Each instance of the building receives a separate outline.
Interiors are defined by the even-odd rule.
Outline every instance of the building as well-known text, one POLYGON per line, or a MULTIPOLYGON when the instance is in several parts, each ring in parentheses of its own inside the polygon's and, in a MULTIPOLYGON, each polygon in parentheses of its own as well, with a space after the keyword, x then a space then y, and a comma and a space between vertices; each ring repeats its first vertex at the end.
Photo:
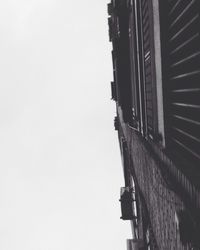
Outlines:
POLYGON ((127 250, 140 249, 179 250, 200 249, 200 0, 112 0, 108 5, 109 38, 112 43, 113 77, 111 84, 112 98, 116 103, 116 115, 114 124, 118 134, 123 166, 125 184, 121 191, 121 201, 122 219, 131 221, 133 235, 133 239, 127 240, 127 250))

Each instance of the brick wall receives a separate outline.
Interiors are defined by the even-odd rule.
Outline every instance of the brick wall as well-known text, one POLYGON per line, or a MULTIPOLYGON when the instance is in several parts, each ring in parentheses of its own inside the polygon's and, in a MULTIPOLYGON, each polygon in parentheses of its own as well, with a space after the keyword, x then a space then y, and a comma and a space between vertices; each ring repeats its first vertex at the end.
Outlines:
POLYGON ((199 205, 199 191, 181 172, 159 147, 151 143, 147 143, 144 139, 127 125, 123 121, 120 108, 118 108, 118 114, 120 121, 119 136, 125 138, 132 163, 132 173, 135 175, 137 182, 145 201, 149 215, 151 225, 159 250, 182 250, 193 249, 188 245, 183 246, 180 240, 180 235, 176 227, 175 220, 175 212, 185 209, 189 210, 192 213, 198 214, 200 206, 199 205))

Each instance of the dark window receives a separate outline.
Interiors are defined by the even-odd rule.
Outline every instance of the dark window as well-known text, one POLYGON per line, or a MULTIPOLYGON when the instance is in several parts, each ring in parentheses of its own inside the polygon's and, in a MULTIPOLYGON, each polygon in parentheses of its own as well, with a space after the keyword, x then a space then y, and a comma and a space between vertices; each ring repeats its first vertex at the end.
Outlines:
POLYGON ((129 18, 129 26, 130 48, 131 73, 132 93, 132 106, 133 116, 138 123, 140 128, 140 132, 147 138, 155 139, 157 135, 157 116, 156 87, 155 72, 154 49, 154 40, 153 17, 152 15, 153 11, 152 4, 152 0, 134 0, 130 1, 131 5, 131 10, 129 18))
POLYGON ((152 12, 153 14, 152 4, 152 0, 141 0, 137 2, 140 4, 140 18, 142 42, 142 58, 143 70, 144 94, 145 104, 144 102, 145 107, 146 129, 146 133, 147 137, 154 138, 157 131, 157 118, 156 89, 155 78, 154 47, 154 38, 153 23, 153 19, 152 12))
POLYGON ((169 148, 177 154, 187 158, 195 163, 196 165, 200 163, 200 34, 200 0, 181 0, 179 1, 160 1, 161 10, 162 16, 161 20, 162 28, 162 43, 164 90, 165 107, 164 108, 165 116, 166 134, 167 144, 169 148))
POLYGON ((111 99, 115 101, 117 101, 117 96, 116 87, 116 83, 115 82, 111 82, 111 99))
POLYGON ((129 155, 127 143, 123 137, 121 140, 120 146, 121 148, 121 153, 123 168, 125 184, 126 187, 130 187, 131 181, 130 166, 129 166, 130 164, 129 159, 129 155))
POLYGON ((130 51, 130 62, 131 68, 130 72, 131 76, 131 95, 132 119, 133 117, 132 122, 133 123, 129 124, 139 131, 141 131, 142 125, 141 123, 143 119, 141 119, 141 111, 140 113, 141 108, 140 89, 141 74, 140 70, 139 49, 139 44, 137 16, 135 10, 135 5, 130 3, 130 7, 129 26, 129 31, 130 51))

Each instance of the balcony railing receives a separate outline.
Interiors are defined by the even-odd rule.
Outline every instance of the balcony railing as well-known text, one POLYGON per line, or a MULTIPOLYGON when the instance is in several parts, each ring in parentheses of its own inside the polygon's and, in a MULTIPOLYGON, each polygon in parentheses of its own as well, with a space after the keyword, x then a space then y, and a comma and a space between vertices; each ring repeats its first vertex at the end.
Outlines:
POLYGON ((136 218, 135 213, 134 215, 133 200, 134 202, 133 196, 133 192, 132 188, 126 187, 122 187, 120 191, 121 191, 120 198, 121 206, 121 210, 122 214, 121 219, 126 220, 132 220, 136 218))

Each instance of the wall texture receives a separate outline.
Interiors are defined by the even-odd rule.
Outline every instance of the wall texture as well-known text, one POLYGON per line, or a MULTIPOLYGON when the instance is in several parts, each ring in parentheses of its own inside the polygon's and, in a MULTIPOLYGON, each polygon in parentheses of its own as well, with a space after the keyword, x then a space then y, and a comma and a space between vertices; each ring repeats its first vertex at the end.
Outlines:
MULTIPOLYGON (((131 162, 131 172, 135 179, 148 211, 152 232, 154 235, 158 249, 162 250, 177 249, 183 250, 191 249, 191 244, 182 244, 180 238, 180 233, 177 228, 175 219, 176 215, 179 211, 189 211, 189 215, 197 222, 198 221, 199 201, 199 194, 198 189, 194 187, 190 181, 183 175, 161 149, 143 139, 140 135, 124 123, 120 108, 118 108, 118 114, 120 123, 119 130, 119 137, 122 137, 126 140, 131 162)), ((195 234, 194 228, 187 228, 190 230, 195 234)), ((141 237, 143 233, 140 228, 141 237)), ((143 222, 141 218, 139 222, 143 222)))

